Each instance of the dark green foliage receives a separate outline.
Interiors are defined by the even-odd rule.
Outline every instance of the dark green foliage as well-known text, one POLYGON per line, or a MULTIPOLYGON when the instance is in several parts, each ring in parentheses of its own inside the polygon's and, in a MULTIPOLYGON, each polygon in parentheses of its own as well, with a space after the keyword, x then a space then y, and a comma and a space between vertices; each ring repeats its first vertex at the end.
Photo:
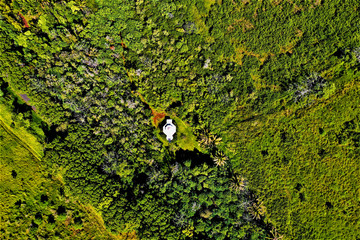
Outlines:
MULTIPOLYGON (((358 4, 355 0, 333 1, 235 1, 230 0, 130 1, 18 1, 0 1, 0 77, 6 82, 1 82, 0 97, 11 98, 9 93, 27 94, 41 119, 31 111, 30 106, 13 102, 16 120, 38 135, 44 129, 46 137, 45 159, 49 168, 62 169, 67 189, 79 196, 82 201, 93 205, 102 215, 108 228, 115 233, 136 233, 140 239, 240 239, 260 239, 271 236, 293 239, 335 239, 358 238, 357 169, 359 134, 357 105, 359 56, 358 4), (182 129, 191 126, 205 156, 188 157, 174 151, 177 140, 168 148, 163 145, 151 119, 154 112, 163 112, 184 122, 182 129), (276 227, 270 235, 270 224, 265 224, 264 219, 276 227)), ((41 213, 35 207, 30 229, 34 233, 47 222, 49 230, 66 216, 67 206, 55 205, 56 216, 41 213)), ((42 194, 39 198, 42 205, 51 205, 50 196, 42 194)), ((80 229, 84 224, 81 216, 74 215, 74 225, 80 229)), ((179 134, 175 139, 187 138, 179 134)))
POLYGON ((184 159, 183 163, 176 162, 170 166, 169 172, 165 173, 155 169, 151 171, 149 182, 149 188, 155 194, 159 194, 159 197, 165 199, 167 203, 171 205, 173 210, 175 210, 169 220, 179 228, 184 229, 192 229, 195 239, 205 235, 211 238, 222 239, 229 237, 236 239, 244 237, 246 233, 244 226, 249 225, 243 218, 243 203, 247 196, 241 194, 237 194, 230 189, 230 180, 226 173, 230 169, 223 168, 221 171, 204 163, 199 166, 192 166, 191 160, 184 159))
POLYGON ((86 239, 98 237, 102 239, 114 239, 111 235, 106 232, 101 231, 104 226, 94 218, 94 214, 89 211, 86 206, 82 205, 64 191, 64 185, 57 177, 52 175, 44 169, 39 158, 36 153, 38 150, 38 143, 33 135, 28 132, 23 127, 19 127, 20 120, 15 119, 12 126, 6 125, 9 121, 8 114, 16 114, 16 112, 11 113, 9 108, 4 107, 3 99, 1 99, 0 144, 0 162, 1 168, 0 177, 0 200, 1 204, 0 209, 0 239, 39 239, 37 238, 53 239, 57 238, 64 239, 86 239))
MULTIPOLYGON (((186 163, 187 167, 180 165, 180 180, 189 177, 190 185, 182 186, 174 192, 167 192, 166 188, 155 187, 162 185, 172 187, 178 180, 168 179, 172 171, 166 166, 171 157, 156 138, 149 120, 151 112, 135 94, 138 83, 131 80, 130 68, 141 63, 151 70, 157 63, 146 57, 149 53, 144 54, 137 59, 132 60, 132 54, 142 52, 143 45, 137 45, 141 40, 143 25, 136 14, 143 6, 123 5, 119 8, 117 3, 105 2, 99 6, 98 12, 82 22, 85 26, 74 24, 80 16, 73 11, 74 17, 57 18, 58 27, 54 28, 51 17, 42 16, 39 21, 40 25, 17 40, 22 52, 30 52, 24 64, 31 73, 26 75, 24 80, 19 78, 11 81, 12 87, 26 90, 33 100, 45 120, 53 126, 48 133, 46 152, 49 167, 56 168, 62 167, 66 169, 64 177, 71 191, 96 207, 103 215, 108 228, 114 232, 131 232, 135 230, 140 238, 151 238, 155 236, 166 238, 185 238, 195 235, 221 239, 225 237, 241 237, 261 230, 252 222, 242 221, 243 206, 239 202, 243 197, 230 191, 230 178, 220 174, 224 169, 210 168, 206 165, 193 169, 189 169, 191 162, 186 163), (207 181, 198 182, 194 175, 211 175, 207 181), (48 52, 54 56, 49 59, 42 48, 54 44, 48 52), (205 214, 206 219, 201 221, 201 214, 205 214), (182 199, 187 202, 180 203, 175 199, 182 199), (48 38, 40 38, 42 32, 48 38), (238 221, 236 227, 231 221, 238 221), (154 179, 154 174, 162 179, 154 179), (202 191, 202 183, 207 190, 202 191), (58 47, 54 45, 58 40, 58 47), (212 210, 212 217, 208 214, 212 210)), ((216 74, 203 77, 203 88, 214 93, 223 92, 228 80, 224 77, 216 74)), ((49 216, 49 221, 64 220, 66 208, 58 205, 56 220, 49 216)), ((68 11, 66 6, 54 3, 51 14, 55 15, 57 11, 68 11)), ((188 51, 186 42, 179 41, 175 47, 184 53, 188 51)), ((193 22, 182 26, 189 35, 195 31, 193 22)), ((42 218, 38 217, 32 225, 38 226, 42 218)), ((148 44, 154 44, 161 35, 154 35, 154 42, 148 44)), ((148 20, 148 27, 151 33, 153 28, 148 20)), ((81 11, 91 11, 87 7, 81 11)))

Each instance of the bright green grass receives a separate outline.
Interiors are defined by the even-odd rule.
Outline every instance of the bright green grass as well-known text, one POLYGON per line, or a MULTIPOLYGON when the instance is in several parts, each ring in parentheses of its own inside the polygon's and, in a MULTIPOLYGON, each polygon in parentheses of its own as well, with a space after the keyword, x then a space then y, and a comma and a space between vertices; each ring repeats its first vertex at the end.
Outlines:
POLYGON ((196 136, 194 135, 190 126, 179 118, 173 114, 169 116, 174 120, 174 124, 176 125, 177 129, 177 131, 174 137, 174 140, 170 143, 166 140, 165 135, 162 133, 162 129, 157 129, 155 133, 156 133, 157 136, 165 146, 172 146, 172 148, 171 149, 175 151, 179 149, 188 150, 192 151, 195 149, 199 150, 200 152, 204 152, 204 150, 197 141, 196 136))
MULTIPOLYGON (((114 236, 108 233, 105 227, 102 219, 91 206, 83 205, 65 193, 61 175, 55 169, 50 172, 45 169, 33 149, 41 150, 41 144, 37 142, 35 137, 20 127, 13 129, 2 122, 3 126, 0 126, 0 239, 36 239, 40 236, 45 239, 117 239, 121 236, 114 236), (65 212, 58 211, 62 206, 65 210, 65 212), (13 133, 20 133, 21 138, 13 133)), ((9 121, 10 115, 7 115, 5 111, 1 111, 3 118, 9 121)), ((2 110, 7 109, 1 104, 2 110)))
MULTIPOLYGON (((5 104, 3 100, 0 103, 0 124, 4 130, 16 137, 21 144, 30 151, 31 151, 36 158, 41 159, 43 156, 43 148, 42 144, 38 142, 37 138, 27 130, 25 121, 22 119, 16 119, 19 121, 13 121, 16 117, 17 114, 11 112, 11 110, 8 105, 5 104)), ((43 134, 41 129, 36 126, 37 132, 43 134)), ((30 126, 36 124, 29 121, 30 126)))
POLYGON ((42 172, 37 158, 33 156, 33 154, 25 149, 22 145, 0 126, 0 200, 0 211, 5 219, 3 219, 2 223, 7 222, 9 207, 13 206, 16 201, 22 196, 21 192, 24 191, 25 196, 34 194, 39 186, 45 180, 41 178, 42 172))
POLYGON ((356 78, 354 79, 338 79, 349 82, 341 86, 330 95, 317 100, 308 106, 302 106, 301 108, 289 107, 275 114, 236 124, 228 132, 239 150, 233 160, 236 169, 248 177, 251 185, 256 188, 267 209, 267 217, 287 239, 357 239, 360 231, 360 217, 359 196, 360 174, 359 160, 360 126, 359 95, 360 87, 356 78))
POLYGON ((184 122, 179 118, 174 115, 175 116, 171 116, 172 120, 173 118, 177 125, 177 143, 179 147, 185 150, 192 150, 196 149, 200 151, 204 150, 200 147, 200 145, 197 141, 196 137, 193 133, 191 127, 184 122))

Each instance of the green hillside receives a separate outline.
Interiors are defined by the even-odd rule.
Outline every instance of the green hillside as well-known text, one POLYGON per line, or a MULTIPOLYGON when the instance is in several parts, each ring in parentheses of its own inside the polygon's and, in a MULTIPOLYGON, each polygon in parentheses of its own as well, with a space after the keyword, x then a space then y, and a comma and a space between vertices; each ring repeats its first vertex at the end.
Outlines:
MULTIPOLYGON (((47 170, 42 166, 40 157, 33 150, 42 145, 34 139, 35 137, 25 130, 21 131, 6 124, 1 121, 0 132, 0 204, 0 239, 91 239, 124 239, 120 236, 113 236, 106 231, 102 218, 95 212, 91 206, 81 204, 73 197, 64 191, 64 183, 61 175, 54 170, 47 170), (33 142, 29 143, 22 140, 20 136, 26 139, 30 138, 33 142)), ((1 116, 10 116, 13 114, 7 111, 8 106, 1 102, 1 116)), ((14 121, 15 126, 22 124, 22 122, 14 121)))

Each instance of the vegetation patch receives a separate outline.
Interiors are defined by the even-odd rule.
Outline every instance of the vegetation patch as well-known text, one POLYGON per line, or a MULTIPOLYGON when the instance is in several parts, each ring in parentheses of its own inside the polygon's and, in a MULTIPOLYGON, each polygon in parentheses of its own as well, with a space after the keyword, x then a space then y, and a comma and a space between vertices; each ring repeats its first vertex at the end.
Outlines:
POLYGON ((5 141, 1 150, 5 158, 1 164, 4 173, 2 210, 7 213, 1 232, 7 238, 65 238, 72 234, 82 240, 98 236, 113 238, 216 239, 337 239, 358 238, 358 163, 359 127, 358 104, 360 55, 359 46, 359 3, 353 0, 343 1, 263 1, 203 0, 130 1, 80 0, 67 2, 15 1, 0 1, 0 79, 1 141, 5 141), (162 124, 167 117, 173 119, 178 131, 173 142, 169 144, 161 133, 162 124), (76 196, 85 206, 74 202, 70 196, 76 196), (24 174, 26 169, 32 169, 34 174, 24 174))
POLYGON ((101 222, 91 221, 93 213, 88 213, 85 207, 71 197, 62 197, 58 190, 62 185, 58 180, 45 178, 46 170, 34 155, 22 145, 16 137, 1 128, 0 131, 0 150, 1 160, 0 165, 2 170, 0 175, 0 210, 1 214, 0 235, 1 239, 22 238, 32 238, 38 236, 42 236, 47 238, 78 239, 91 238, 96 236, 107 239, 114 239, 116 238, 107 232, 101 222), (79 225, 79 221, 85 224, 79 225), (69 211, 64 211, 67 207, 69 211), (73 219, 77 219, 77 224, 73 219))

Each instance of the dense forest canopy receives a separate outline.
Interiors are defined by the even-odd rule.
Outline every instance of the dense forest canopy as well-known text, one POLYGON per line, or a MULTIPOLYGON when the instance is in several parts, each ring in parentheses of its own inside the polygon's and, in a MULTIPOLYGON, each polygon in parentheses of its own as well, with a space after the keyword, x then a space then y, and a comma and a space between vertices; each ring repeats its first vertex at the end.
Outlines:
POLYGON ((359 3, 354 0, 323 1, 319 0, 257 0, 164 0, 112 0, 37 1, 33 0, 0 0, 0 168, 0 201, 0 238, 5 239, 287 239, 356 239, 360 237, 359 156, 360 127, 359 122, 359 72, 360 60, 359 3), (161 129, 168 118, 178 127, 173 141, 168 142, 161 129))

